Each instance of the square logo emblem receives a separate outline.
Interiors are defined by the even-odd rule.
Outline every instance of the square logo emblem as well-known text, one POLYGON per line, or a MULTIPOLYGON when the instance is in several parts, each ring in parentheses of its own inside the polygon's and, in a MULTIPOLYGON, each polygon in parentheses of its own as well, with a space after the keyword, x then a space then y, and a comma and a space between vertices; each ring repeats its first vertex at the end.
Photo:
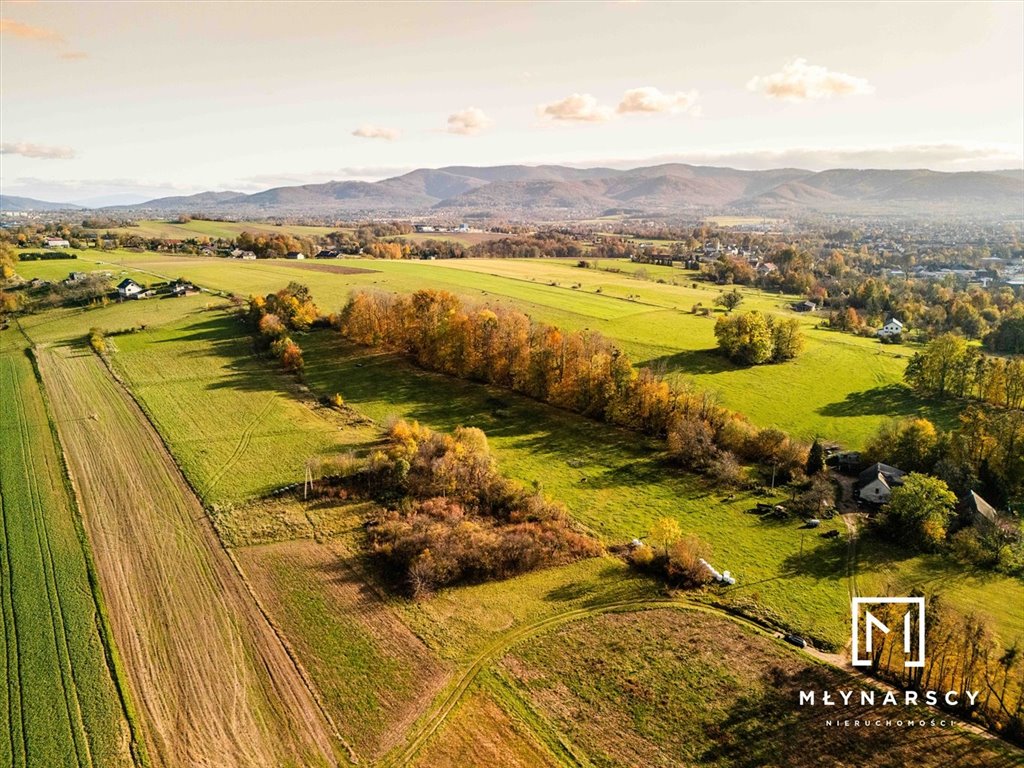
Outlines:
POLYGON ((855 597, 851 604, 852 628, 852 666, 871 667, 873 651, 891 634, 901 632, 905 667, 923 667, 925 660, 925 597, 855 597))

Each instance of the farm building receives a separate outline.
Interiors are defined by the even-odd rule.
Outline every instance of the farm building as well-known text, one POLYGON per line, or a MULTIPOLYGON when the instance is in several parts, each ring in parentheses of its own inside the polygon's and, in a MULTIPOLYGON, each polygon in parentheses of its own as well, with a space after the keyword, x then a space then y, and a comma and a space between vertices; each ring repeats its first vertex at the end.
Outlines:
POLYGON ((813 302, 806 299, 805 301, 793 304, 792 307, 794 311, 801 312, 808 312, 817 310, 817 305, 813 302))
POLYGON ((903 323, 894 318, 889 318, 883 327, 877 331, 876 335, 880 337, 887 338, 901 335, 904 329, 903 323))
POLYGON ((197 293, 198 289, 195 285, 185 282, 174 282, 170 288, 170 295, 173 297, 179 297, 197 293))
POLYGON ((117 285, 118 296, 123 299, 137 298, 145 291, 140 285, 130 278, 127 278, 117 285))
POLYGON ((340 254, 335 250, 325 249, 321 249, 314 257, 318 259, 333 258, 338 258, 340 254))
POLYGON ((305 255, 302 253, 297 251, 288 252, 285 256, 285 258, 294 260, 298 260, 305 259, 305 255))
POLYGON ((906 473, 900 469, 881 463, 875 463, 859 474, 856 486, 858 497, 861 501, 873 504, 883 504, 888 502, 893 488, 903 484, 903 479, 906 473))
POLYGON ((987 533, 994 533, 1009 538, 1019 535, 1012 521, 1002 514, 972 489, 960 500, 959 509, 963 522, 987 533))
POLYGON ((46 238, 44 241, 44 246, 48 248, 69 248, 70 244, 68 240, 60 238, 46 238))

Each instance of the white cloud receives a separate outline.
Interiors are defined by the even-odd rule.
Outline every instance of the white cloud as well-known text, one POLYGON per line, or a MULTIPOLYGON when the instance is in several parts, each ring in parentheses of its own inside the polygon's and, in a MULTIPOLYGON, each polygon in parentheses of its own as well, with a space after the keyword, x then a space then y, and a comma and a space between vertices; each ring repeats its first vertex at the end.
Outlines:
POLYGON ((474 135, 491 126, 493 122, 482 110, 476 107, 470 107, 450 115, 447 120, 447 132, 462 135, 474 135))
POLYGON ((866 79, 840 72, 835 72, 821 66, 809 64, 804 58, 796 58, 786 63, 781 71, 765 76, 755 76, 747 84, 748 90, 761 92, 768 97, 792 102, 852 95, 867 95, 873 93, 875 89, 866 79))
POLYGON ((353 131, 352 135, 357 137, 375 139, 381 139, 389 141, 394 141, 400 137, 400 131, 396 129, 385 127, 365 124, 353 131))
POLYGON ((44 159, 71 159, 75 157, 75 152, 72 148, 64 146, 49 146, 26 142, 5 142, 0 145, 0 154, 18 155, 29 158, 44 159))
POLYGON ((553 120, 569 122, 604 122, 612 118, 613 112, 611 108, 600 104, 596 98, 589 94, 575 93, 561 100, 542 105, 538 109, 539 116, 553 120))
POLYGON ((621 114, 634 113, 696 113, 698 94, 695 90, 665 93, 654 87, 642 87, 628 90, 624 93, 616 111, 621 114))

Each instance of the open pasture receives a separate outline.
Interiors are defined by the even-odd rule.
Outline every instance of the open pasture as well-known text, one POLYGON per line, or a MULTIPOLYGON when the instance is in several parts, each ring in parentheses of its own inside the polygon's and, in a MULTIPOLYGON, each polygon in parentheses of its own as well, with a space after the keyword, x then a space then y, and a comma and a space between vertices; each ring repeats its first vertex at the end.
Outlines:
POLYGON ((330 264, 369 268, 375 272, 349 275, 310 269, 307 263, 282 260, 240 261, 156 254, 137 255, 121 251, 102 255, 105 268, 135 269, 166 277, 183 275, 208 288, 243 295, 272 292, 294 279, 309 286, 322 309, 336 312, 354 287, 402 292, 435 287, 489 303, 516 306, 539 320, 565 328, 598 330, 620 344, 637 363, 648 365, 680 384, 686 382, 716 393, 725 405, 748 415, 757 425, 778 427, 806 439, 821 437, 854 448, 861 446, 886 418, 921 414, 946 427, 955 423, 958 406, 919 400, 900 382, 912 347, 884 346, 875 341, 815 327, 821 318, 794 313, 787 307, 794 298, 741 287, 745 299, 739 310, 755 309, 798 317, 805 328, 806 349, 798 359, 781 365, 745 367, 733 365, 715 352, 714 319, 690 312, 695 303, 711 308, 720 289, 693 280, 693 274, 680 269, 602 260, 599 265, 623 270, 581 269, 571 260, 459 260, 430 262, 339 260, 330 264), (635 278, 634 273, 645 269, 649 279, 635 278))
POLYGON ((90 556, 68 488, 45 403, 27 351, 28 343, 15 327, 0 333, 0 590, 0 681, 0 765, 16 767, 96 768, 134 766, 133 733, 128 720, 129 705, 121 699, 96 586, 90 581, 90 556))
POLYGON ((907 715, 902 707, 797 707, 798 691, 859 687, 864 683, 785 647, 780 641, 724 617, 693 609, 666 608, 639 612, 610 613, 565 624, 527 643, 514 646, 501 662, 501 673, 554 729, 594 766, 630 768, 641 765, 665 767, 698 765, 725 768, 768 766, 850 768, 874 764, 1006 768, 1020 764, 1020 751, 954 728, 829 727, 825 721, 847 718, 902 719, 907 715))
MULTIPOLYGON (((315 537, 240 548, 234 551, 251 584, 279 627, 283 629, 315 685, 332 722, 361 761, 372 761, 400 742, 410 724, 429 703, 448 677, 449 667, 408 628, 389 599, 364 567, 361 549, 362 521, 359 507, 323 510, 333 518, 330 531, 315 523, 315 537)), ((306 514, 315 518, 321 505, 311 505, 306 514)))

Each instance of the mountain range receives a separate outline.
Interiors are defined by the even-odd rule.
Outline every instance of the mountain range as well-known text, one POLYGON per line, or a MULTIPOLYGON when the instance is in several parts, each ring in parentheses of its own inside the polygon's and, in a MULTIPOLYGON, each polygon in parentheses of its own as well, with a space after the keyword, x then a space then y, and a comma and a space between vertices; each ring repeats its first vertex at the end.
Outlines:
MULTIPOLYGON (((576 168, 554 165, 457 166, 419 170, 375 182, 345 181, 278 187, 251 194, 229 191, 160 198, 137 204, 105 207, 102 211, 211 214, 252 216, 307 215, 446 215, 464 217, 495 217, 527 220, 584 218, 611 213, 660 216, 692 213, 744 213, 787 214, 822 212, 845 214, 918 213, 944 213, 1024 215, 1024 170, 949 173, 926 170, 871 170, 837 169, 817 172, 797 169, 751 171, 681 164, 666 164, 623 170, 607 168, 576 168)), ((37 211, 68 207, 6 196, 0 202, 2 210, 28 210, 26 203, 38 203, 37 211)))

